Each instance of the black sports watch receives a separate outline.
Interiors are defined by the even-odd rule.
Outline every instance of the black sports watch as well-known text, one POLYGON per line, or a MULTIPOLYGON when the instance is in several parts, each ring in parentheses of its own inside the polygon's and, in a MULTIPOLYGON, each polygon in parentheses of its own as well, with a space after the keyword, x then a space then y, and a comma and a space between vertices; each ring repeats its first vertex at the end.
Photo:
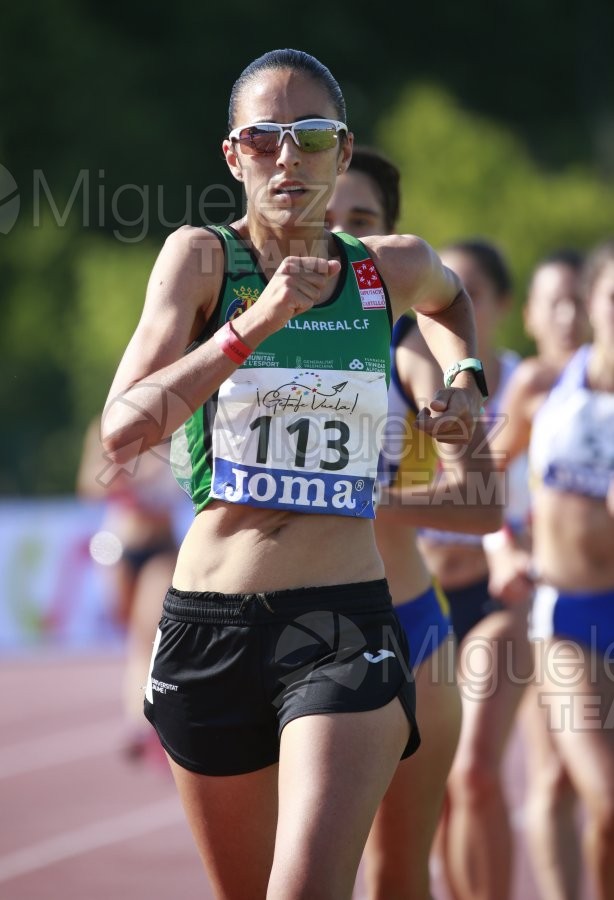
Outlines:
POLYGON ((470 371, 474 378, 484 400, 488 399, 488 390, 484 372, 483 366, 480 360, 475 358, 466 358, 451 365, 444 373, 444 381, 445 387, 450 387, 459 373, 463 371, 470 371))

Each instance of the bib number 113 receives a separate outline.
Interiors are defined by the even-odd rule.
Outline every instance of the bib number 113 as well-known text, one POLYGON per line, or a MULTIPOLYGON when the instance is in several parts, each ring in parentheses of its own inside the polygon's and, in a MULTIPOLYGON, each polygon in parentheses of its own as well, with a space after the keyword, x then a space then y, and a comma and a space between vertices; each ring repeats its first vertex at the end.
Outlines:
MULTIPOLYGON (((337 454, 337 458, 331 461, 322 458, 319 463, 319 468, 328 471, 338 471, 343 469, 347 466, 349 459, 349 453, 347 446, 350 436, 350 430, 347 424, 342 421, 329 420, 323 423, 323 428, 325 432, 337 431, 336 436, 327 437, 326 447, 337 454)), ((291 435, 296 435, 296 445, 294 463, 295 468, 305 468, 310 430, 316 423, 306 418, 300 418, 285 428, 286 432, 291 435)), ((270 446, 272 416, 260 416, 250 424, 250 430, 258 433, 258 440, 256 461, 260 464, 267 464, 270 446)))

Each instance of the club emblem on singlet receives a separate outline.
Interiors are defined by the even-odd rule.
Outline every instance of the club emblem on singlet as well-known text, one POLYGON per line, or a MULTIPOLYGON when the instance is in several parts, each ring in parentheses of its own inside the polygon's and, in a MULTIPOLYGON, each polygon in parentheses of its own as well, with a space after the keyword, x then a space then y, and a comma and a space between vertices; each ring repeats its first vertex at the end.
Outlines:
POLYGON ((371 259, 367 259, 356 262, 352 262, 352 267, 355 275, 363 310, 378 309, 385 309, 386 305, 386 301, 383 286, 378 273, 371 259))
POLYGON ((252 306, 256 302, 260 295, 260 291, 256 288, 251 288, 243 286, 238 289, 232 288, 236 296, 234 300, 230 303, 226 312, 225 320, 227 321, 235 319, 252 306))

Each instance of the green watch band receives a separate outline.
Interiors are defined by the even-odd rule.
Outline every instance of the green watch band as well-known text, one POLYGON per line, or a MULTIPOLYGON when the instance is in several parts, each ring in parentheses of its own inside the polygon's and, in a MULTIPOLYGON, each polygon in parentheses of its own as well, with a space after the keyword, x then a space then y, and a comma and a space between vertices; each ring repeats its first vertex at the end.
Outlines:
POLYGON ((451 365, 444 373, 444 381, 445 387, 450 387, 459 373, 463 371, 470 371, 474 378, 484 400, 488 399, 488 390, 484 373, 483 366, 480 360, 476 358, 466 358, 451 365))

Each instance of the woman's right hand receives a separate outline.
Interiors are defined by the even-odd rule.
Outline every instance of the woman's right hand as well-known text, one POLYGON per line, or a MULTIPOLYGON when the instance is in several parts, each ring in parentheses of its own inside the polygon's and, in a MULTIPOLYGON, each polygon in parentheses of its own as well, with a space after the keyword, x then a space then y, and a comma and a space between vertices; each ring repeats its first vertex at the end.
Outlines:
POLYGON ((486 553, 489 569, 489 579, 488 590, 491 595, 506 605, 512 605, 527 602, 533 594, 535 589, 535 577, 532 557, 530 553, 523 549, 514 545, 506 545, 497 550, 486 553))
POLYGON ((281 263, 256 303, 240 317, 240 334, 247 344, 254 347, 268 336, 284 327, 290 319, 308 310, 319 302, 329 280, 339 273, 341 266, 339 260, 326 260, 319 257, 305 257, 287 256, 281 263))

